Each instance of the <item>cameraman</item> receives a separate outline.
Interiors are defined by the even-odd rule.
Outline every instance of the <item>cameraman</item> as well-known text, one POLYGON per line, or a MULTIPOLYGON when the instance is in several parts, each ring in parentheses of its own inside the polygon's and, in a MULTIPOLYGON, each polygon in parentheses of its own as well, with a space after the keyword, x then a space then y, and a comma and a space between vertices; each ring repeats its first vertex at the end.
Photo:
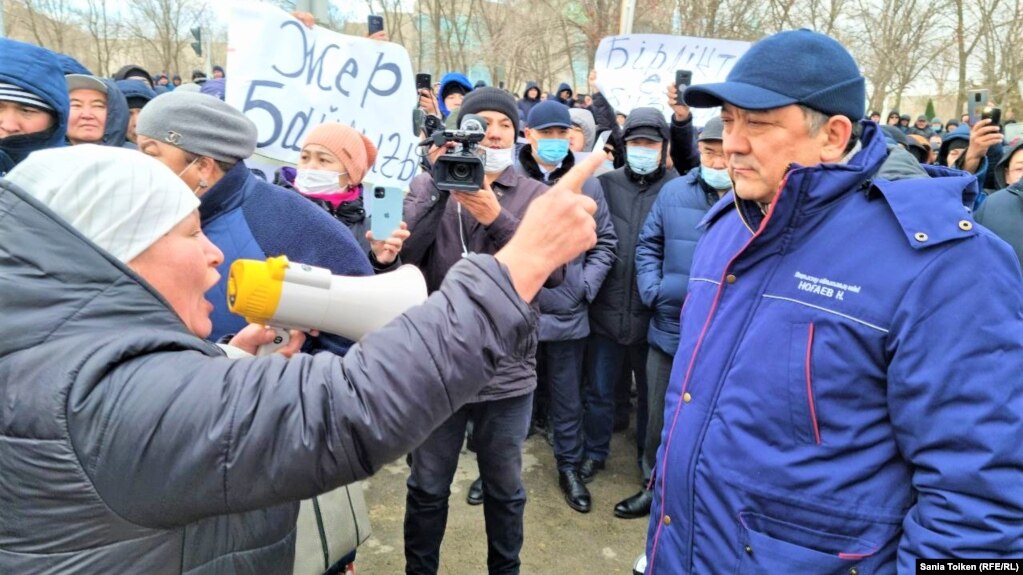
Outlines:
MULTIPOLYGON (((488 566, 491 573, 518 573, 523 535, 523 515, 526 495, 521 478, 522 446, 527 433, 536 381, 535 334, 523 355, 499 358, 495 375, 473 401, 455 413, 413 451, 406 506, 405 529, 406 573, 436 573, 446 523, 451 483, 455 472, 469 417, 473 419, 479 470, 484 484, 484 511, 488 541, 488 566)), ((459 127, 467 114, 477 114, 487 121, 486 135, 479 147, 485 152, 485 184, 476 192, 449 192, 438 189, 431 173, 422 173, 412 181, 403 212, 411 234, 404 244, 403 258, 421 268, 430 290, 437 290, 448 271, 469 254, 494 254, 510 240, 530 202, 548 189, 546 185, 518 173, 513 167, 515 138, 520 128, 516 103, 511 95, 497 88, 484 87, 467 94, 458 113, 459 127)), ((436 157, 444 148, 433 150, 436 157)))

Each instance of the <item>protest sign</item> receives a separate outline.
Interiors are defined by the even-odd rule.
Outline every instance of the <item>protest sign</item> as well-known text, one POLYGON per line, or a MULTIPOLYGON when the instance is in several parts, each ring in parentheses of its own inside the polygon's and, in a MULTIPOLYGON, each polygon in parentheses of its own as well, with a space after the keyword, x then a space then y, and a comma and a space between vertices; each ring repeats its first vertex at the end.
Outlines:
POLYGON ((406 50, 398 44, 339 34, 319 27, 310 29, 283 11, 268 4, 239 2, 234 5, 229 26, 226 101, 247 115, 258 127, 257 153, 249 163, 265 170, 297 162, 303 140, 312 129, 325 122, 340 122, 362 131, 378 148, 377 161, 365 179, 376 185, 397 186, 405 190, 417 171, 419 151, 412 118, 417 99, 410 59, 406 50))
MULTIPOLYGON (((703 84, 723 81, 738 59, 750 46, 749 42, 680 36, 641 34, 605 37, 598 47, 595 58, 598 86, 615 110, 627 113, 637 107, 654 107, 663 111, 669 119, 672 112, 666 97, 667 85, 674 82, 676 70, 691 70, 693 84, 703 84)), ((718 113, 717 109, 709 110, 693 109, 694 122, 699 126, 718 113)))

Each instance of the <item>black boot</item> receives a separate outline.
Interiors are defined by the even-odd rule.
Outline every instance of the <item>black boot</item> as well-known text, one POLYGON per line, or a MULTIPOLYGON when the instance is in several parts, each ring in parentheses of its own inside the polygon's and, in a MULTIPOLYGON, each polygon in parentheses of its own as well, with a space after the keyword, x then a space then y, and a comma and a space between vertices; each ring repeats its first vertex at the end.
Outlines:
POLYGON ((605 462, 586 458, 580 466, 579 471, 579 477, 583 483, 587 484, 591 482, 597 473, 599 471, 605 469, 605 462))
POLYGON ((645 517, 649 515, 651 507, 653 496, 652 490, 644 490, 618 503, 614 508, 614 513, 616 517, 627 519, 632 519, 645 517))
POLYGON ((469 505, 479 505, 483 503, 483 484, 482 479, 478 477, 471 485, 468 491, 466 500, 469 505))
POLYGON ((564 492, 566 501, 572 509, 582 513, 588 513, 591 508, 591 496, 586 486, 581 480, 576 472, 571 470, 559 473, 559 484, 562 491, 564 492))

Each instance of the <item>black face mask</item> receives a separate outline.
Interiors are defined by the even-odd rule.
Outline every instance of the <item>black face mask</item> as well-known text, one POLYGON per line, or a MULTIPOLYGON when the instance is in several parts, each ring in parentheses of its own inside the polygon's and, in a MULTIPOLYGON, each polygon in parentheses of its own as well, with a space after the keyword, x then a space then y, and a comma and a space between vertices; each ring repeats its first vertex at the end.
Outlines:
MULTIPOLYGON (((58 128, 55 122, 48 130, 31 134, 22 134, 0 139, 0 154, 6 157, 6 161, 0 158, 0 166, 10 162, 12 167, 22 161, 32 152, 46 148, 58 128)), ((1 171, 5 172, 11 168, 5 168, 1 171)))

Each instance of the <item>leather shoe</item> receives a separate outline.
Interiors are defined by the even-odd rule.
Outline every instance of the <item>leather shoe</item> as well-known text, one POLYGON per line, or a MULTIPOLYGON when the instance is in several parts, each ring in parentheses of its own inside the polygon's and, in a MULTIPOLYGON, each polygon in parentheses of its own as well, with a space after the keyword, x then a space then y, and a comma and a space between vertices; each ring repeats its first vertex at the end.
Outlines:
POLYGON ((614 508, 614 516, 625 519, 634 519, 648 516, 650 512, 653 497, 652 490, 644 490, 618 503, 614 508))
POLYGON ((591 497, 587 488, 575 471, 559 472, 559 484, 562 491, 564 492, 566 501, 572 509, 582 513, 588 513, 591 508, 591 497))
POLYGON ((591 482, 599 471, 605 469, 605 462, 586 458, 580 466, 578 476, 585 485, 591 482))
POLYGON ((469 505, 479 505, 483 503, 483 484, 481 478, 477 478, 471 485, 467 494, 466 500, 469 505))

